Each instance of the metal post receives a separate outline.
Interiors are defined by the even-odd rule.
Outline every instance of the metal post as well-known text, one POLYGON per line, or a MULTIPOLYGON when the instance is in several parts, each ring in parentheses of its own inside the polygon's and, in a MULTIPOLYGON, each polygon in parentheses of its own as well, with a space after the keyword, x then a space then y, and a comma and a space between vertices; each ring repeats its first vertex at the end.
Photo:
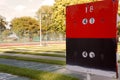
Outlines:
POLYGON ((91 80, 91 76, 90 73, 87 73, 87 80, 91 80))
POLYGON ((45 18, 46 24, 46 37, 45 46, 47 46, 47 33, 48 21, 48 14, 46 14, 47 21, 45 18))
POLYGON ((40 12, 40 46, 42 46, 42 14, 40 12))

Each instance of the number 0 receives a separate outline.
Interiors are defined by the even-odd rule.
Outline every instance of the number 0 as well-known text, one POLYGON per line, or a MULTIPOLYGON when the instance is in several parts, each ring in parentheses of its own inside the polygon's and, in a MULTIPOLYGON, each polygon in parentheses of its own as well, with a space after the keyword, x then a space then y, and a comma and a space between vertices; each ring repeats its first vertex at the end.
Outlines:
POLYGON ((90 24, 94 24, 95 23, 95 19, 94 18, 90 18, 89 22, 90 24))

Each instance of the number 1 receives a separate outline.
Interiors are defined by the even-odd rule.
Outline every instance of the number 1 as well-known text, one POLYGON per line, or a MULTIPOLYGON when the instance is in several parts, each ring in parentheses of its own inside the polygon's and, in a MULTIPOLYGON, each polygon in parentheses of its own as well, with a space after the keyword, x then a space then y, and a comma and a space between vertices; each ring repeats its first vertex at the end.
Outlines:
POLYGON ((93 6, 88 7, 88 6, 85 7, 85 11, 87 14, 89 9, 89 12, 93 12, 94 8, 93 6))

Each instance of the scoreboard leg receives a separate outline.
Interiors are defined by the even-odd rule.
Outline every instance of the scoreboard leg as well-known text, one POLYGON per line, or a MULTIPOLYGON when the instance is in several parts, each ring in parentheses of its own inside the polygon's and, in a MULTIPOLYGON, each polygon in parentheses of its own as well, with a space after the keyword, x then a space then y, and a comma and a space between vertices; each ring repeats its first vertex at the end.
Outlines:
POLYGON ((87 73, 87 80, 91 80, 91 74, 89 73, 87 73))

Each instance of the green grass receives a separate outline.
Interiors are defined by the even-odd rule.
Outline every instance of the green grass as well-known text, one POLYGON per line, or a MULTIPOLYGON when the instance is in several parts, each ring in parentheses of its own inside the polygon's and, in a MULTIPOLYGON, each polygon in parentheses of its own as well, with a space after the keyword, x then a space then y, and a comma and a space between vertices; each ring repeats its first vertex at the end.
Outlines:
POLYGON ((4 53, 8 53, 17 54, 30 54, 35 55, 46 56, 57 57, 61 57, 65 58, 66 56, 65 55, 55 54, 49 54, 43 53, 45 54, 41 53, 29 52, 23 52, 11 51, 4 51, 4 53))
POLYGON ((43 59, 39 59, 33 58, 23 57, 11 56, 1 55, 0 58, 11 59, 19 60, 28 61, 37 62, 50 64, 63 65, 67 64, 66 63, 65 61, 55 60, 51 60, 43 59))
POLYGON ((118 63, 120 63, 120 60, 118 60, 118 63))
POLYGON ((21 68, 12 66, 4 65, 0 64, 0 72, 10 73, 11 74, 21 76, 27 77, 31 79, 32 80, 80 80, 76 78, 74 78, 70 76, 59 74, 54 73, 50 72, 42 71, 38 70, 40 71, 34 70, 33 70, 25 68, 21 68))
POLYGON ((56 53, 60 54, 61 53, 65 54, 66 49, 64 48, 66 48, 65 45, 66 44, 58 44, 56 45, 41 46, 13 46, 1 47, 0 50, 1 52, 8 51, 19 51, 17 52, 21 51, 19 52, 23 51, 27 52, 25 51, 29 52, 40 53, 47 53, 45 52, 52 53, 56 53))

